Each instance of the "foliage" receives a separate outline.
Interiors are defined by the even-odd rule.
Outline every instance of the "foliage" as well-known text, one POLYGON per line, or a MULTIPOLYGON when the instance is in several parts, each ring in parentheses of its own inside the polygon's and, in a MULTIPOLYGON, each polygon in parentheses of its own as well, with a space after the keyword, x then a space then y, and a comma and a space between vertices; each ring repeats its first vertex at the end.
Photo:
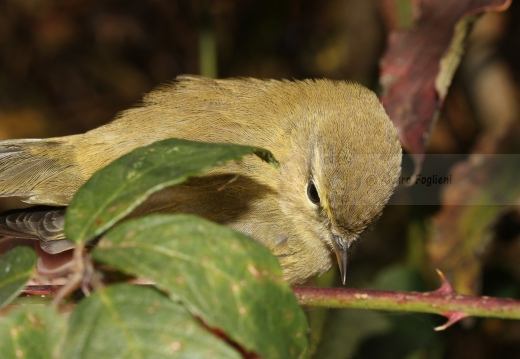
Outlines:
MULTIPOLYGON (((108 230, 92 253, 93 259, 135 277, 152 281, 154 285, 146 286, 123 284, 102 285, 98 270, 92 273, 93 294, 81 300, 69 317, 50 308, 27 306, 11 311, 0 319, 0 350, 18 357, 48 357, 67 358, 115 357, 124 358, 149 357, 212 358, 237 358, 255 353, 266 358, 301 358, 307 345, 305 316, 289 286, 283 279, 278 261, 267 248, 240 233, 200 218, 184 215, 149 215, 114 226, 121 217, 142 202, 148 194, 180 182, 231 160, 239 160, 242 156, 257 153, 263 158, 268 158, 264 150, 228 144, 211 144, 169 139, 140 148, 114 162, 94 175, 78 192, 70 207, 66 223, 67 237, 80 242, 75 250, 79 254, 87 240, 108 230)), ((3 279, 0 289, 6 303, 13 299, 28 280, 34 265, 34 254, 27 248, 17 249, 3 256, 1 266, 9 276, 3 279)), ((73 286, 88 279, 85 275, 91 268, 90 256, 77 258, 78 270, 68 286, 73 286)))
MULTIPOLYGON (((147 91, 179 74, 205 71, 201 61, 213 61, 220 77, 243 76, 270 78, 301 78, 318 77, 351 79, 377 90, 378 73, 382 73, 381 97, 400 133, 405 147, 415 153, 416 166, 424 155, 422 176, 432 169, 432 154, 453 154, 445 167, 434 168, 434 173, 453 174, 452 186, 400 188, 377 225, 351 250, 348 287, 416 291, 432 290, 438 283, 434 268, 442 269, 458 293, 520 298, 519 231, 520 216, 517 206, 486 206, 482 194, 510 197, 505 203, 518 204, 517 184, 503 184, 511 169, 478 156, 483 153, 518 153, 520 68, 520 2, 501 0, 443 2, 439 0, 375 0, 369 1, 331 0, 308 2, 293 0, 184 2, 165 0, 128 4, 124 2, 63 2, 51 0, 44 2, 1 2, 0 15, 4 29, 1 45, 5 59, 0 65, 0 137, 5 138, 46 137, 79 133, 108 122, 116 112, 131 106, 147 91), (434 194, 433 205, 417 204, 417 192, 434 194), (464 14, 473 14, 470 21, 453 22, 464 14), (480 5, 491 13, 475 15, 480 5), (494 12, 511 5, 507 12, 494 12), (380 56, 386 51, 382 68, 380 56), (392 43, 402 46, 397 52, 392 43), (460 57, 461 63, 452 77, 460 57), (450 39, 453 31, 457 41, 450 39)), ((308 310, 311 343, 317 348, 315 358, 409 358, 484 357, 492 351, 494 357, 518 357, 520 352, 518 321, 472 318, 441 333, 430 330, 445 320, 432 315, 387 313, 355 309, 329 309, 314 307, 308 310)), ((332 271, 313 282, 326 288, 338 284, 332 271)), ((38 324, 37 313, 25 322, 38 324)), ((16 299, 15 303, 26 303, 30 297, 16 299)))

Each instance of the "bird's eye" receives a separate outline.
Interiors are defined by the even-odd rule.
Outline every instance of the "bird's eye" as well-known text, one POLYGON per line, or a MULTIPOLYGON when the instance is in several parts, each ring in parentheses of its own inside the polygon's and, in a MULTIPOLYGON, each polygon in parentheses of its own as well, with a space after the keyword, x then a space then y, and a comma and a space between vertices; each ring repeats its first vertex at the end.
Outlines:
POLYGON ((316 187, 313 181, 311 180, 310 180, 307 186, 307 195, 309 199, 313 204, 318 205, 320 204, 320 198, 316 187))

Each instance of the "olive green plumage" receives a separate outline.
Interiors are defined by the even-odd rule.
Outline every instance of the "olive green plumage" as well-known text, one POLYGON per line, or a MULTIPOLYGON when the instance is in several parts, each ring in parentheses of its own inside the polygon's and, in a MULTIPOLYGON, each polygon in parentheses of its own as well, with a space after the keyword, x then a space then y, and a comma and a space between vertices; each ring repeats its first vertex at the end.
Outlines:
MULTIPOLYGON (((159 140, 172 137, 209 142, 227 142, 262 147, 271 151, 280 163, 279 170, 252 156, 246 156, 242 161, 232 162, 201 177, 193 178, 186 183, 161 191, 139 208, 134 215, 153 212, 178 212, 199 214, 248 234, 268 247, 280 259, 286 279, 295 284, 331 268, 334 249, 344 267, 348 247, 370 223, 377 219, 397 184, 401 161, 401 150, 396 131, 375 95, 360 85, 342 81, 319 80, 287 81, 249 79, 232 79, 216 80, 193 76, 182 76, 169 85, 162 86, 144 97, 141 105, 123 112, 112 122, 84 134, 40 140, 12 140, 0 142, 0 196, 18 196, 30 203, 54 206, 66 206, 77 189, 96 171, 132 149, 159 140)), ((17 231, 31 237, 45 239, 45 233, 29 232, 23 220, 15 221, 19 213, 3 218, 3 234, 13 236, 17 231)), ((38 215, 38 223, 28 227, 34 228, 45 224, 44 215, 38 215)), ((56 232, 52 231, 51 239, 56 239, 56 232)))

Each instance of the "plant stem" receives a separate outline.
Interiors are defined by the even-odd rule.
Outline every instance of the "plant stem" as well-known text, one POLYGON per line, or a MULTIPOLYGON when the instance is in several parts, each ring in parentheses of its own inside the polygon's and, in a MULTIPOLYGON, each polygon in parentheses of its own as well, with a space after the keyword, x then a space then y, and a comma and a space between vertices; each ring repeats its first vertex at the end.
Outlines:
POLYGON ((454 313, 462 313, 467 316, 490 317, 508 319, 520 319, 520 301, 516 300, 487 297, 466 296, 455 293, 444 293, 440 291, 422 292, 405 292, 395 291, 365 290, 342 288, 295 287, 293 288, 300 305, 336 308, 351 308, 396 311, 431 313, 442 315, 449 318, 454 313))

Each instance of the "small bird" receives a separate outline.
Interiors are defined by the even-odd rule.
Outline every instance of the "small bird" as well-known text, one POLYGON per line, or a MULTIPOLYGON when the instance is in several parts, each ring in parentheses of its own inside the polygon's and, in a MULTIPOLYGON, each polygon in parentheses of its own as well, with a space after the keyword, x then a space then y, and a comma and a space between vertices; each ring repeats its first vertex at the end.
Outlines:
POLYGON ((156 193, 138 209, 139 215, 149 213, 188 213, 202 216, 245 233, 269 248, 279 259, 286 280, 294 285, 330 269, 336 257, 344 284, 349 247, 371 223, 378 218, 397 184, 401 168, 401 149, 396 130, 373 92, 355 83, 322 79, 294 81, 244 78, 228 79, 212 79, 198 76, 184 75, 146 95, 140 105, 122 112, 111 122, 83 134, 44 139, 0 140, 0 197, 20 197, 23 201, 40 206, 0 215, 0 236, 40 240, 41 247, 48 253, 57 253, 72 247, 63 234, 65 208, 78 188, 98 170, 135 148, 168 138, 220 143, 224 142, 261 147, 271 151, 280 164, 278 169, 250 154, 239 161, 232 161, 217 169, 156 193))

